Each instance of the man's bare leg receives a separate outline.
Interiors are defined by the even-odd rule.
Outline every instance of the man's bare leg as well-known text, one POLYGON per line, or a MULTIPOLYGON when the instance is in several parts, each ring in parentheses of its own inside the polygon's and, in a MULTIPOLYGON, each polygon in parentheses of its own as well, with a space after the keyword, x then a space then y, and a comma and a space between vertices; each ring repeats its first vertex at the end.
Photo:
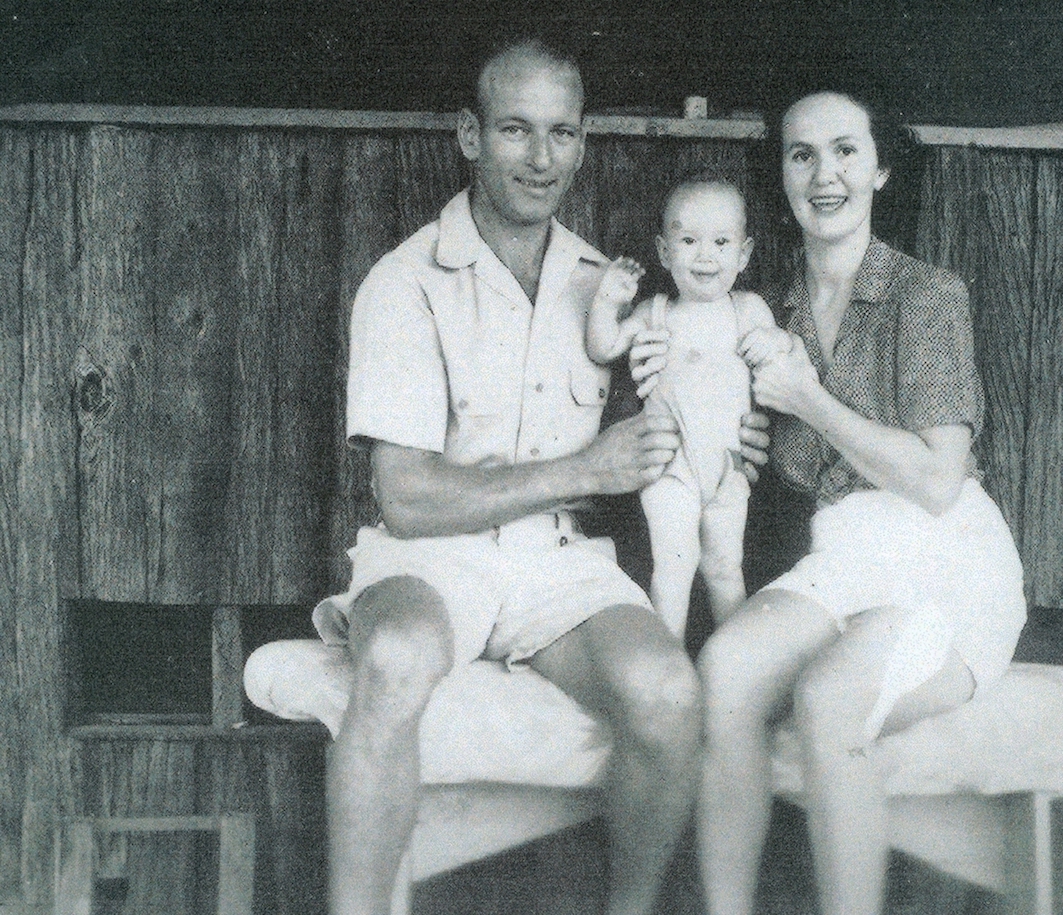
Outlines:
POLYGON ((621 606, 604 610, 541 651, 532 660, 532 666, 592 712, 602 715, 613 731, 614 744, 607 784, 606 816, 609 835, 610 878, 606 915, 643 915, 650 912, 680 836, 690 816, 701 769, 700 757, 702 724, 701 691, 695 671, 681 644, 671 635, 657 616, 637 607, 621 606))
POLYGON ((364 591, 351 613, 350 650, 353 673, 351 700, 327 762, 327 788, 331 915, 387 915, 393 884, 416 817, 419 780, 418 724, 432 691, 453 665, 453 640, 442 600, 433 589, 415 577, 390 578, 364 591))

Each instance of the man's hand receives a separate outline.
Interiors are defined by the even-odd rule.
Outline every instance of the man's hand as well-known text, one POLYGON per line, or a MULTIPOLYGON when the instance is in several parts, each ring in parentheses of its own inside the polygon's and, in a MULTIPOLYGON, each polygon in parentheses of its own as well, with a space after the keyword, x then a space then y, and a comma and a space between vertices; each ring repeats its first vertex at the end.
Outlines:
POLYGON ((589 470, 595 477, 594 491, 601 494, 619 494, 638 490, 660 478, 665 468, 672 460, 680 444, 678 425, 669 413, 644 412, 614 424, 600 434, 580 455, 589 462, 589 470))
POLYGON ((759 468, 765 465, 768 460, 767 450, 771 439, 766 431, 769 425, 769 418, 765 413, 751 412, 743 416, 739 430, 740 448, 743 460, 743 472, 752 484, 759 480, 759 468))
POLYGON ((644 400, 658 383, 660 371, 667 365, 668 340, 671 332, 664 328, 659 329, 642 329, 636 334, 629 355, 629 366, 632 378, 637 387, 636 394, 644 400))
POLYGON ((636 261, 630 257, 622 256, 609 264, 603 275, 595 297, 598 303, 609 305, 613 309, 632 303, 637 293, 639 280, 645 275, 645 269, 636 261))

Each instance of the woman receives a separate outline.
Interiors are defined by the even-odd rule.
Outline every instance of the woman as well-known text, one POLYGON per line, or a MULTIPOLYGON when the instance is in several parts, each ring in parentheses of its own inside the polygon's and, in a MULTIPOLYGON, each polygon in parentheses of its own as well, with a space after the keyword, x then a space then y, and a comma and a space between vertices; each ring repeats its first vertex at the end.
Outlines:
POLYGON ((709 911, 717 915, 750 913, 771 804, 769 737, 771 724, 791 702, 806 764, 809 826, 824 915, 873 915, 882 905, 887 857, 884 798, 865 751, 876 738, 958 706, 999 678, 1007 667, 1025 617, 1021 566, 1005 522, 978 483, 970 446, 981 425, 982 393, 975 369, 966 289, 958 278, 894 251, 871 235, 872 202, 889 180, 895 131, 868 105, 845 93, 816 92, 788 107, 780 122, 783 188, 803 239, 803 260, 786 297, 784 315, 795 346, 786 354, 770 356, 754 330, 741 346, 753 369, 757 403, 778 413, 772 433, 771 459, 781 478, 816 497, 811 552, 790 571, 751 597, 708 641, 698 661, 707 693, 707 747, 699 815, 702 869, 709 911))

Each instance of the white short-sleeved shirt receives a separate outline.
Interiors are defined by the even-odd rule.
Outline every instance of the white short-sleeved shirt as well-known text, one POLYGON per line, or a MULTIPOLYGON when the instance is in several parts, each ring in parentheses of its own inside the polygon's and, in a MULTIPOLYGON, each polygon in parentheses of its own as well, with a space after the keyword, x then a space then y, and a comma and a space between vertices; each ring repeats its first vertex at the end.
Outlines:
POLYGON ((438 221, 422 229, 375 265, 358 291, 352 311, 347 399, 347 434, 355 443, 371 439, 437 452, 457 464, 509 464, 560 457, 583 448, 596 436, 608 392, 610 371, 589 360, 584 347, 586 315, 608 259, 553 220, 534 307, 515 278, 480 237, 472 218, 467 190, 447 203, 438 221))

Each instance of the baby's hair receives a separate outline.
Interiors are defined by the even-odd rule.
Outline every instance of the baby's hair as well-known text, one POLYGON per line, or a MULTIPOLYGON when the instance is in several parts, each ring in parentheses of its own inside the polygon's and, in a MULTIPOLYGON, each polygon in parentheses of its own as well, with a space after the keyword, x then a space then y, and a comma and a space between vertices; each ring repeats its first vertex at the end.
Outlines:
POLYGON ((692 170, 684 174, 665 191, 659 211, 662 231, 666 229, 664 222, 665 218, 675 199, 682 191, 700 186, 714 186, 733 191, 740 202, 744 223, 748 218, 746 201, 744 192, 741 186, 727 174, 717 169, 703 167, 692 170))

